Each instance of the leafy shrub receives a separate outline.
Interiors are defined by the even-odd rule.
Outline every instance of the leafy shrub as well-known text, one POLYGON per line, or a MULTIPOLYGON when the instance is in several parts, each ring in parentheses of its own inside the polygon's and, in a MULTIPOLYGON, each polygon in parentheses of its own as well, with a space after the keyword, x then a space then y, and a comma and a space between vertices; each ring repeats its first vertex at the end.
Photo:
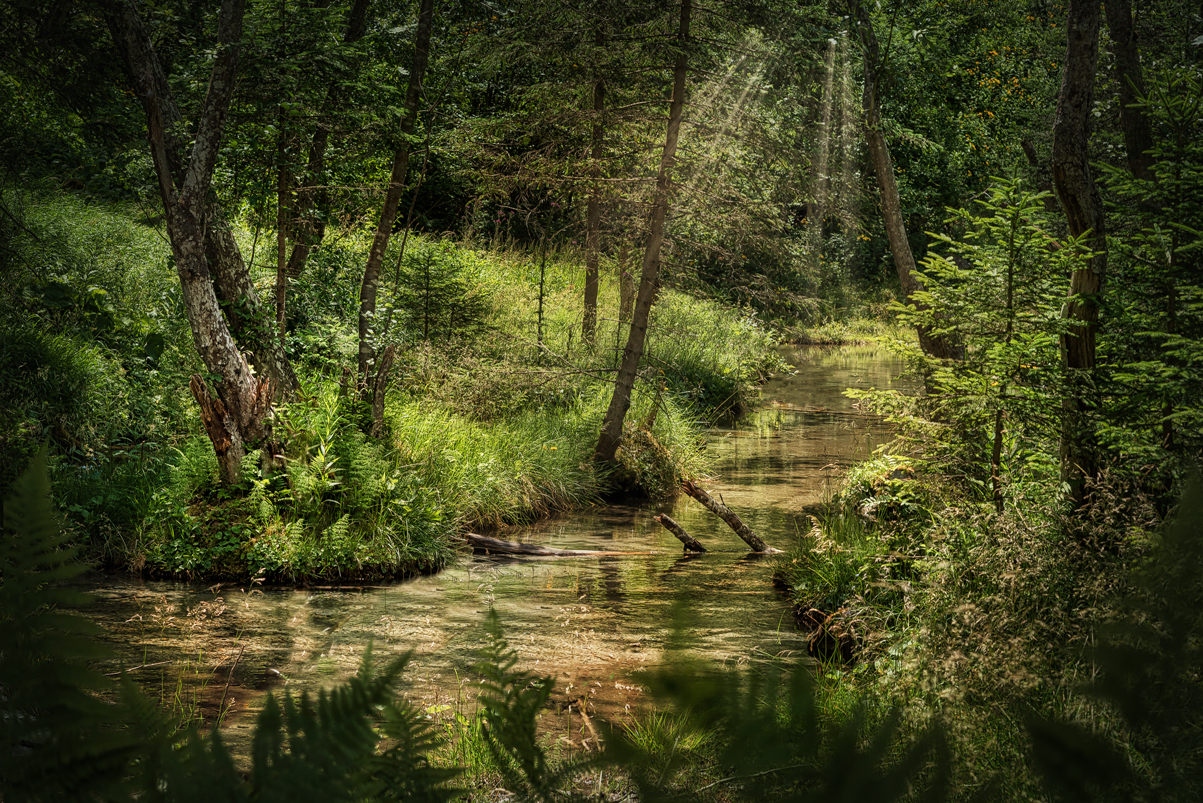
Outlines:
POLYGON ((106 408, 121 394, 122 372, 100 349, 67 337, 21 328, 0 332, 0 488, 5 488, 26 465, 41 443, 51 440, 58 450, 75 450, 84 457, 100 448, 98 428, 114 417, 106 408))
POLYGON ((201 437, 194 438, 179 455, 171 490, 158 496, 154 527, 145 540, 147 567, 172 574, 259 576, 276 578, 388 576, 439 567, 450 555, 446 539, 451 525, 436 491, 423 485, 414 473, 396 465, 354 424, 335 385, 323 384, 315 398, 276 408, 276 427, 288 440, 285 467, 264 471, 259 453, 245 458, 238 487, 228 488, 217 483, 211 446, 201 437))

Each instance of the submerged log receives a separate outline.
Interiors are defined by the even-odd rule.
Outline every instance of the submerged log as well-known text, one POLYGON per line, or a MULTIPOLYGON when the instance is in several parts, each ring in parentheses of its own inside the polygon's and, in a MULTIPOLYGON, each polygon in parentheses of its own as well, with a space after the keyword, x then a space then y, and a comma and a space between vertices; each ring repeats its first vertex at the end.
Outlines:
POLYGON ((493 554, 520 555, 542 557, 584 557, 655 554, 647 551, 605 551, 561 549, 543 546, 503 540, 472 533, 465 533, 458 537, 468 543, 474 548, 493 554))
POLYGON ((754 552, 765 553, 779 553, 783 551, 769 546, 762 540, 732 511, 722 502, 713 498, 703 489, 695 485, 692 481, 686 480, 681 487, 687 494, 726 522, 736 534, 750 546, 754 552))
POLYGON ((702 553, 707 551, 702 545, 667 514, 658 514, 652 518, 660 523, 682 542, 686 550, 702 553))

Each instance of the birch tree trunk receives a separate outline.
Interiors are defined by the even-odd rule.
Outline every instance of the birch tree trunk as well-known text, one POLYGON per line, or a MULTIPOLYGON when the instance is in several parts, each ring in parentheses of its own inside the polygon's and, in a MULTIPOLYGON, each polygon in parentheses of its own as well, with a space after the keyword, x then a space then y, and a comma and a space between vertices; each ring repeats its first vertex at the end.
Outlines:
MULTIPOLYGON (((229 332, 249 355, 258 375, 271 378, 273 391, 288 401, 294 397, 298 382, 282 344, 274 333, 236 242, 219 206, 209 197, 204 230, 205 250, 216 294, 224 309, 229 332)), ((167 168, 158 174, 160 194, 166 197, 184 184, 189 162, 189 144, 180 111, 173 98, 166 76, 143 23, 134 7, 123 0, 112 0, 105 7, 106 20, 113 39, 133 79, 149 121, 157 119, 161 148, 154 146, 167 168)))
POLYGON ((219 19, 217 53, 190 150, 184 160, 179 116, 155 51, 132 2, 116 0, 106 9, 115 42, 124 55, 148 117, 148 135, 185 308, 196 348, 212 380, 213 389, 201 375, 194 375, 189 385, 201 409, 202 420, 216 452, 223 482, 236 482, 247 447, 264 438, 272 396, 270 377, 257 378, 229 331, 215 292, 206 251, 210 185, 237 71, 245 0, 223 0, 219 19))
POLYGON ((632 391, 643 352, 650 312, 657 291, 661 248, 663 241, 671 187, 670 170, 674 162, 683 111, 687 68, 687 51, 692 0, 682 1, 678 37, 678 53, 674 67, 673 91, 666 137, 650 214, 648 239, 646 243, 639 288, 634 307, 628 339, 618 371, 613 395, 604 418, 594 456, 595 462, 613 463, 621 441, 623 422, 630 407, 632 391))
POLYGON ((1070 484, 1072 500, 1077 507, 1086 503, 1085 482, 1097 475, 1098 466, 1089 414, 1092 405, 1089 398, 1096 368, 1096 336, 1098 321, 1098 302, 1102 293, 1106 266, 1105 222, 1101 199, 1088 159, 1089 122, 1093 106, 1101 11, 1099 0, 1070 0, 1067 26, 1068 44, 1053 132, 1053 181, 1066 216, 1071 237, 1086 237, 1085 244, 1090 251, 1071 275, 1068 299, 1061 314, 1071 325, 1061 340, 1062 357, 1069 376, 1070 390, 1063 404, 1061 451, 1062 480, 1070 484))

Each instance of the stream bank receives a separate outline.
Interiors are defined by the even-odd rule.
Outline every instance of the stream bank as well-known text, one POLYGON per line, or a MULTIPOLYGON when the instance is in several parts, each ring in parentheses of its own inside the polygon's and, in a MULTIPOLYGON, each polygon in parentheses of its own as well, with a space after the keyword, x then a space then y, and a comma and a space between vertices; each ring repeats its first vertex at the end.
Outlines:
MULTIPOLYGON (((525 669, 555 678, 558 710, 581 698, 589 711, 620 722, 646 702, 637 672, 690 658, 733 665, 800 660, 806 653, 805 637, 794 629, 790 606, 771 585, 772 560, 750 554, 721 521, 682 495, 660 506, 607 506, 498 533, 507 539, 562 548, 652 552, 648 555, 542 560, 463 555, 441 573, 394 584, 338 588, 225 586, 104 578, 88 588, 99 600, 90 610, 118 651, 118 659, 142 685, 186 713, 214 722, 221 710, 223 728, 233 746, 244 741, 268 690, 309 691, 343 681, 357 670, 369 643, 379 658, 412 650, 414 655, 401 687, 412 700, 435 714, 471 705, 474 656, 487 639, 481 627, 488 610, 496 610, 525 669), (679 543, 652 518, 668 512, 712 551, 683 557, 679 543)), ((805 513, 824 500, 846 466, 867 456, 889 433, 882 420, 859 414, 842 394, 846 387, 886 386, 902 367, 874 348, 816 349, 784 349, 797 373, 772 379, 764 388, 764 404, 737 426, 710 430, 707 441, 717 476, 706 485, 772 545, 786 549, 806 530, 805 513)), ((563 737, 580 742, 579 724, 566 717, 553 725, 563 737)))

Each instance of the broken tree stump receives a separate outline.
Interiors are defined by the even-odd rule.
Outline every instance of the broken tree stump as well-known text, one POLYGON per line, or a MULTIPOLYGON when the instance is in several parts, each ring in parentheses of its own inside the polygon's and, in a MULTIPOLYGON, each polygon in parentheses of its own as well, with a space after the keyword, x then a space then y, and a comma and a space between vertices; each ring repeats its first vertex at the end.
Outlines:
POLYGON ((732 511, 722 502, 713 498, 703 489, 695 485, 692 481, 687 480, 681 485, 686 494, 693 498, 726 522, 737 535, 751 547, 754 552, 763 553, 779 553, 783 551, 769 546, 762 540, 732 511))
POLYGON ((685 550, 702 553, 707 551, 702 545, 667 514, 658 514, 652 518, 660 523, 683 543, 685 550))
POLYGON ((498 539, 473 533, 464 533, 458 537, 468 543, 474 548, 493 554, 518 555, 540 557, 585 557, 631 555, 646 555, 655 553, 645 551, 639 552, 609 551, 577 550, 561 549, 498 539))

